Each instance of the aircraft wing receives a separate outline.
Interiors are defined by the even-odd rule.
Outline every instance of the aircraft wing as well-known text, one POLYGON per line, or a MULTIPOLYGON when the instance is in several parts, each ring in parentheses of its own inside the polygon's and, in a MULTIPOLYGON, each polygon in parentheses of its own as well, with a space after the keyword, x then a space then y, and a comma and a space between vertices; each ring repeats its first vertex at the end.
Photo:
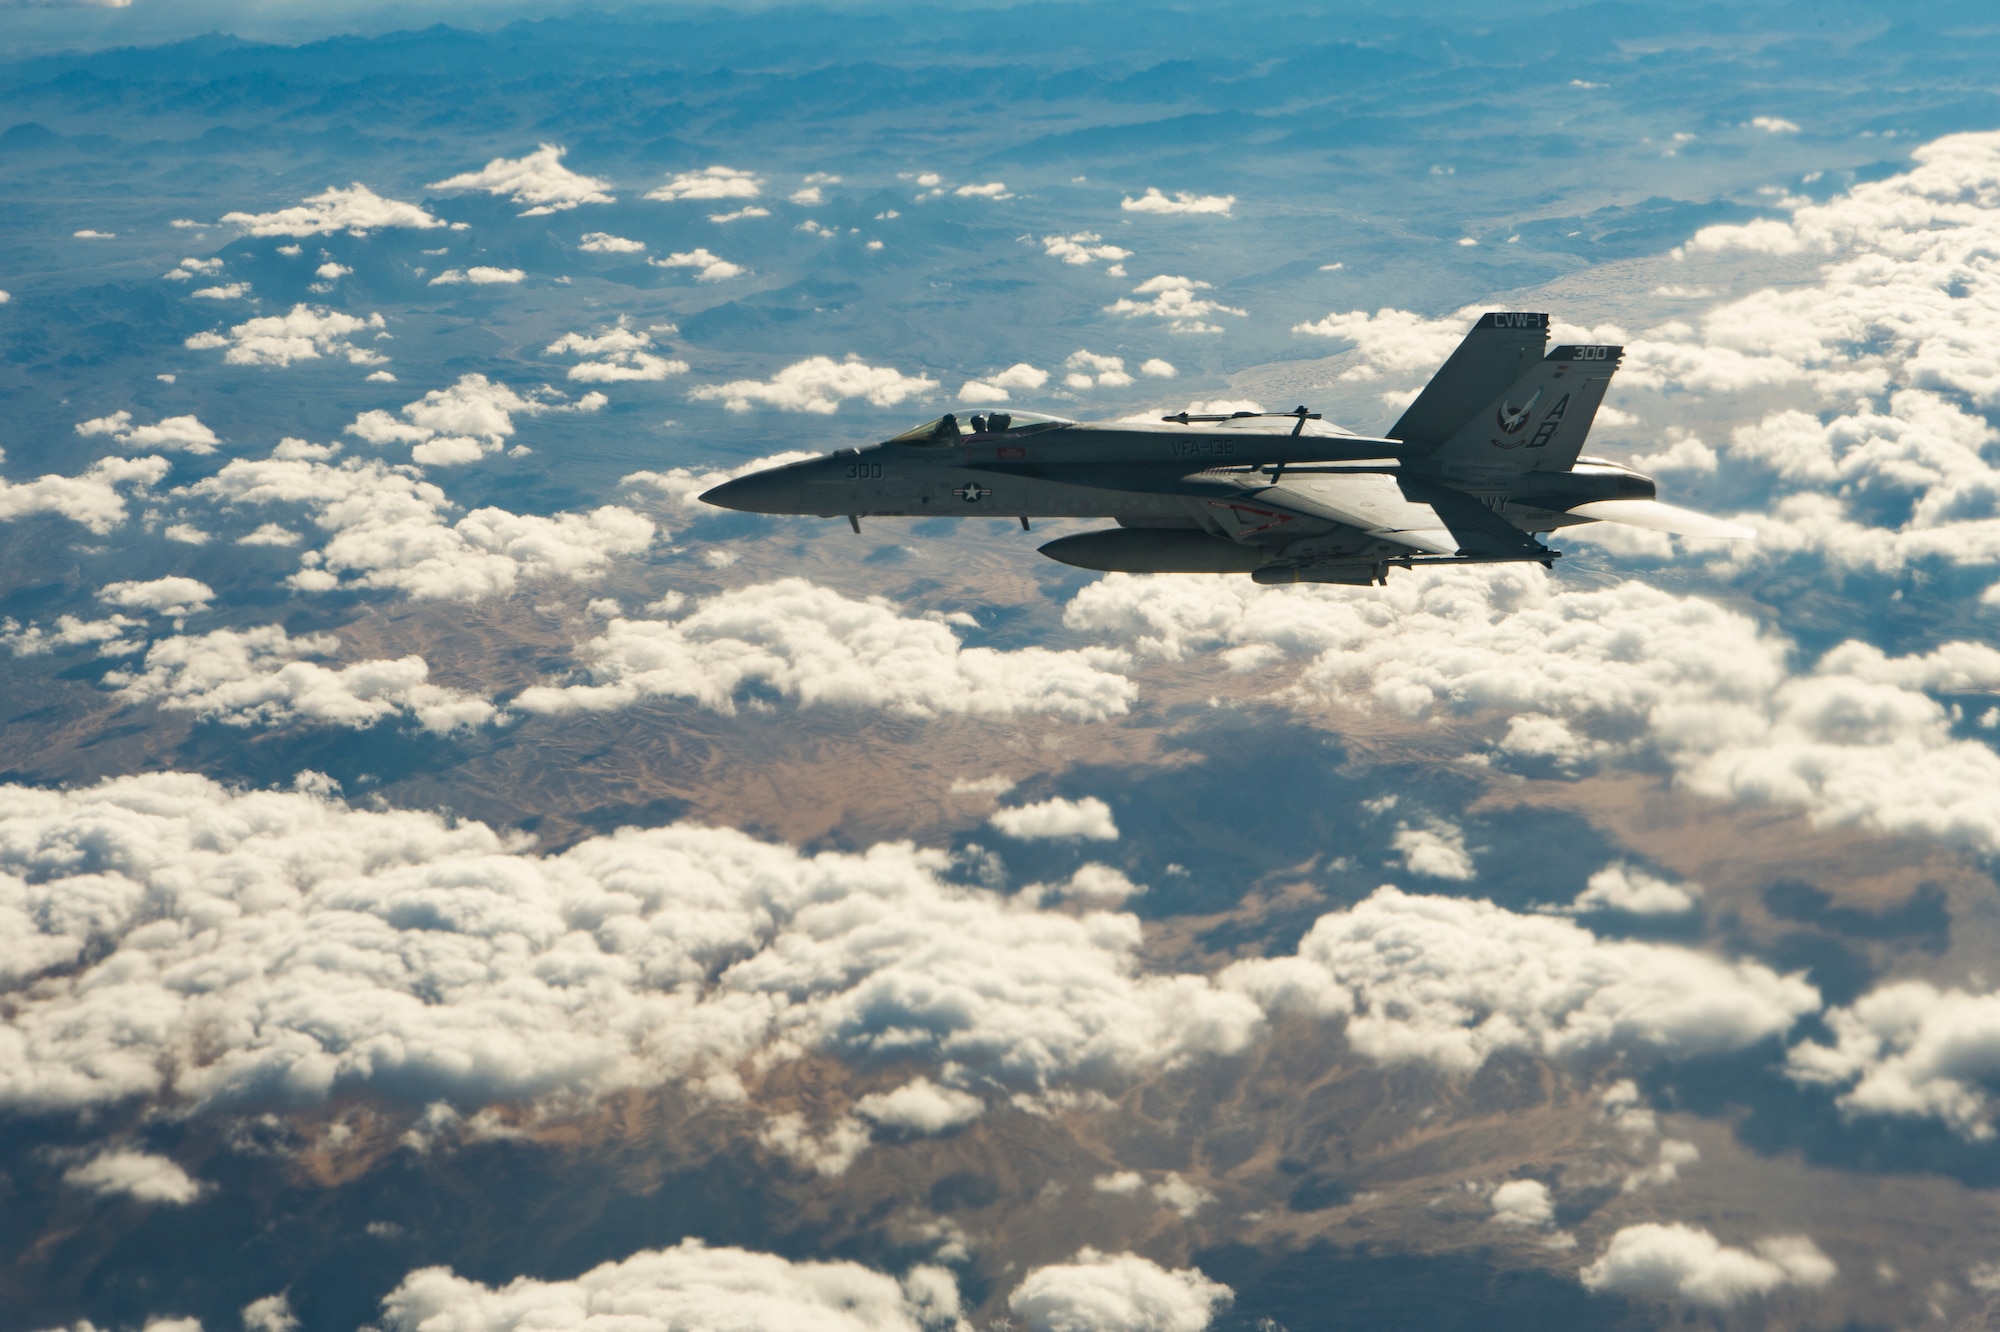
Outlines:
POLYGON ((1243 492, 1242 499, 1206 499, 1210 509, 1238 539, 1259 542, 1282 540, 1289 521, 1301 518, 1353 528, 1377 540, 1394 543, 1425 554, 1546 559, 1547 553, 1533 538, 1463 492, 1382 472, 1291 475, 1266 488, 1243 492), (1269 511, 1269 517, 1258 518, 1259 510, 1269 511))

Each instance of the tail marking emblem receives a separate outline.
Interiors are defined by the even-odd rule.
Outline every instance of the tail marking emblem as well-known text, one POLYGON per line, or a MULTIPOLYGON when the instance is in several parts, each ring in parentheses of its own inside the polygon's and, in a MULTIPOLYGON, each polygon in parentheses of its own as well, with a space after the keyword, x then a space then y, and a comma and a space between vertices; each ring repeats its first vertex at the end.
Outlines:
POLYGON ((1538 387, 1527 403, 1517 408, 1508 403, 1504 397, 1496 415, 1496 423, 1501 432, 1508 435, 1515 434, 1525 427, 1534 407, 1542 395, 1546 386, 1538 387))

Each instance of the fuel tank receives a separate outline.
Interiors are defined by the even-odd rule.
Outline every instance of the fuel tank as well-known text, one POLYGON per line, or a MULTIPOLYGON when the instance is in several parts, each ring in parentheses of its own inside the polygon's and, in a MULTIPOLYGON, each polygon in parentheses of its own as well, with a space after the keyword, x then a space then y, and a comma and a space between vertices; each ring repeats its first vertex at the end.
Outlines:
POLYGON ((1079 534, 1054 540, 1040 547, 1041 553, 1060 562, 1087 569, 1141 573, 1235 573, 1255 571, 1267 561, 1269 553, 1194 529, 1119 528, 1079 534))

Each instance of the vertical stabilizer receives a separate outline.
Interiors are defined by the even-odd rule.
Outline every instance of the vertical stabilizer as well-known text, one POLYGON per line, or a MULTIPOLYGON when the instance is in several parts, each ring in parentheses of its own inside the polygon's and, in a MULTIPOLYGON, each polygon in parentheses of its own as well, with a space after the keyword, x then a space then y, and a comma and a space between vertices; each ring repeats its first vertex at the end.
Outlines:
POLYGON ((1573 468, 1622 355, 1622 346, 1570 345, 1556 348, 1460 427, 1443 446, 1422 460, 1424 470, 1469 480, 1534 471, 1567 471, 1573 468))
POLYGON ((1450 440, 1473 415, 1514 383, 1541 359, 1548 338, 1549 314, 1536 312, 1489 312, 1481 316, 1458 347, 1388 433, 1388 437, 1404 441, 1424 452, 1450 440))

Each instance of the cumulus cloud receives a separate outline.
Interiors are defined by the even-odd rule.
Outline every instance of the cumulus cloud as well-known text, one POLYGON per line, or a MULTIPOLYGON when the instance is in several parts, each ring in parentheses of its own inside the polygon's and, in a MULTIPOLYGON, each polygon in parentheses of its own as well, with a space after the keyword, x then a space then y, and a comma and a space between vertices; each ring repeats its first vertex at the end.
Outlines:
POLYGON ((48 473, 31 481, 11 483, 0 477, 0 521, 11 521, 37 514, 56 514, 78 523, 96 535, 106 534, 123 524, 127 516, 126 500, 120 486, 143 492, 166 476, 172 464, 157 455, 138 458, 102 458, 76 477, 48 473))
POLYGON ((1103 241, 1101 234, 1088 231, 1081 231, 1070 234, 1042 236, 1040 240, 1046 254, 1070 265, 1085 265, 1104 260, 1112 266, 1109 270, 1114 276, 1123 276, 1122 260, 1131 257, 1132 251, 1103 241))
POLYGON ((1216 1312, 1231 1302, 1233 1291, 1194 1268, 1168 1269, 1132 1253, 1109 1255, 1085 1247, 1068 1263, 1046 1265, 1030 1271, 1008 1299, 1008 1309, 1033 1332, 1204 1332, 1216 1312))
POLYGON ((1155 187, 1148 187, 1141 197, 1126 196, 1121 201, 1121 209, 1128 212, 1176 215, 1200 214, 1230 216, 1236 199, 1234 195, 1198 195, 1189 191, 1177 191, 1170 197, 1155 187))
POLYGON ((450 285, 512 285, 521 283, 526 275, 523 269, 476 265, 463 269, 448 269, 429 280, 428 286, 450 285))
POLYGON ((1144 376, 1170 379, 1177 377, 1178 372, 1175 366, 1171 363, 1159 358, 1150 358, 1141 363, 1140 371, 1144 376))
POLYGON ((1098 1191, 1119 1196, 1134 1197, 1143 1194, 1160 1205, 1171 1208, 1184 1217, 1191 1217, 1216 1199, 1211 1192, 1187 1180, 1176 1172, 1168 1172, 1160 1179, 1148 1185, 1143 1175, 1136 1171, 1124 1171, 1096 1178, 1094 1188, 1098 1191))
POLYGON ((1748 123, 1753 127, 1771 133, 1800 133, 1800 126, 1791 120, 1772 116, 1756 116, 1748 123))
POLYGON ((139 1202, 184 1205, 197 1199, 203 1190, 200 1184, 169 1158, 127 1149, 111 1149, 65 1171, 63 1178, 66 1184, 103 1196, 123 1195, 139 1202))
POLYGON ((1003 182, 994 181, 981 184, 968 184, 959 186, 952 191, 956 197, 979 198, 996 201, 1014 197, 1003 182))
POLYGON ((547 143, 520 159, 493 158, 480 171, 463 173, 432 184, 426 188, 447 193, 475 191, 508 198, 514 203, 528 205, 521 216, 545 215, 575 208, 584 203, 599 204, 616 202, 608 192, 611 183, 575 173, 561 163, 565 149, 547 143))
MULTIPOLYGON (((197 289, 190 293, 192 298, 217 300, 240 300, 249 297, 252 289, 248 282, 235 282, 233 283, 197 289)), ((314 290, 331 290, 331 285, 315 285, 314 290)))
POLYGON ((236 460, 188 489, 188 494, 232 505, 296 504, 305 506, 314 524, 328 535, 324 548, 306 553, 290 584, 309 592, 345 588, 400 589, 414 598, 468 600, 511 592, 523 578, 589 578, 599 575, 613 557, 637 554, 651 544, 655 528, 645 517, 618 505, 542 518, 485 506, 451 523, 446 517, 451 506, 442 491, 409 468, 390 467, 379 460, 349 460, 336 466, 307 457, 275 457, 259 460, 236 460))
POLYGON ((650 200, 671 201, 686 199, 699 200, 720 200, 758 197, 764 182, 750 172, 717 165, 699 171, 680 173, 671 177, 667 183, 647 193, 645 197, 650 200))
MULTIPOLYGON (((432 391, 400 408, 401 421, 379 408, 362 413, 344 431, 375 445, 410 443, 415 462, 437 466, 468 462, 501 450, 515 433, 514 416, 569 412, 590 413, 601 409, 609 399, 594 391, 573 402, 546 385, 521 393, 476 373, 463 375, 452 386, 432 391)), ((566 346, 567 339, 550 348, 551 353, 566 346)))
POLYGON ((359 182, 346 189, 331 187, 317 195, 307 197, 301 205, 260 214, 235 211, 224 214, 221 223, 243 228, 249 235, 302 237, 344 231, 356 236, 391 227, 431 229, 447 225, 418 206, 379 196, 359 182))
POLYGON ((1492 1220, 1494 1224, 1513 1227, 1544 1227, 1552 1224, 1555 1216, 1554 1205, 1547 1186, 1539 1180, 1525 1179, 1509 1181, 1496 1187, 1489 1198, 1493 1213, 1492 1220))
POLYGON ((752 205, 725 212, 709 214, 708 221, 722 225, 745 219, 767 217, 771 215, 769 210, 759 206, 752 205))
POLYGON ((181 259, 175 268, 162 275, 166 280, 188 282, 198 277, 213 276, 219 274, 224 266, 224 261, 219 258, 204 259, 193 257, 181 259))
POLYGON ((144 644, 144 621, 117 614, 98 620, 84 620, 74 615, 60 615, 51 631, 32 624, 23 626, 10 617, 0 620, 0 642, 16 657, 44 655, 77 647, 92 647, 98 656, 119 656, 138 651, 144 644), (135 630, 140 633, 128 637, 135 630))
MULTIPOLYGON (((928 718, 952 714, 1003 717, 1043 714, 1081 723, 1124 714, 1135 691, 1126 677, 1105 668, 1089 654, 1032 647, 1008 651, 965 647, 946 622, 906 615, 885 598, 853 599, 800 578, 727 591, 698 602, 677 618, 611 619, 602 634, 579 648, 590 682, 527 688, 514 703, 529 712, 558 713, 626 708, 648 698, 682 698, 722 712, 734 712, 736 693, 750 684, 771 689, 808 707, 882 708, 899 716, 928 718)), ((1109 810, 1093 800, 1105 823, 1109 810)))
POLYGON ((124 609, 146 611, 172 618, 183 617, 206 609, 216 594, 207 584, 186 576, 169 576, 147 581, 120 581, 104 586, 96 595, 101 602, 124 609))
POLYGON ((858 1115, 881 1127, 922 1135, 937 1135, 972 1122, 984 1112, 983 1102, 974 1095, 932 1083, 929 1079, 920 1077, 889 1092, 869 1094, 857 1101, 854 1108, 858 1115))
POLYGON ((681 1332, 695 1328, 734 1332, 756 1329, 814 1329, 820 1332, 920 1332, 964 1328, 955 1278, 943 1268, 917 1267, 901 1280, 851 1262, 794 1262, 777 1256, 732 1248, 711 1248, 692 1238, 670 1249, 643 1251, 621 1261, 605 1263, 568 1282, 519 1277, 496 1290, 438 1266, 410 1273, 383 1301, 384 1332, 511 1332, 526 1327, 589 1327, 614 1321, 621 1332, 681 1332))
POLYGON ((214 453, 220 439, 192 414, 166 418, 152 425, 134 426, 130 411, 121 410, 108 416, 85 421, 75 425, 76 434, 84 437, 109 436, 122 447, 135 450, 148 449, 171 452, 180 451, 196 454, 214 453))
POLYGON ((296 362, 331 355, 345 356, 354 365, 373 365, 385 362, 386 357, 351 340, 356 334, 386 329, 386 323, 379 311, 365 318, 297 303, 286 315, 257 317, 231 327, 226 332, 214 331, 194 335, 184 340, 187 347, 198 350, 226 348, 225 362, 229 364, 287 367, 296 362))
POLYGON ((1570 907, 1573 911, 1615 910, 1641 915, 1671 915, 1693 910, 1703 893, 1701 885, 1693 883, 1674 884, 1618 861, 1592 874, 1570 907))
POLYGON ((1205 322, 1208 316, 1218 314, 1246 317, 1247 311, 1196 295, 1197 291, 1211 289, 1211 284, 1179 276, 1161 275, 1150 279, 1133 289, 1135 295, 1153 297, 1145 302, 1123 297, 1105 308, 1105 312, 1129 318, 1149 316, 1168 321, 1170 333, 1214 333, 1223 331, 1220 326, 1205 322))
POLYGON ((1409 895, 1386 885, 1352 908, 1320 917, 1292 957, 1238 961, 1221 973, 1220 984, 1257 996, 1265 1005, 1347 1017, 1346 1039, 1358 1052, 1384 1063, 1424 1062, 1456 1074, 1470 1074, 1496 1053, 1513 1049, 1554 1059, 1611 1051, 1682 1056, 1739 1049, 1788 1031, 1796 1019, 1819 1008, 1818 993, 1797 976, 1784 977, 1755 962, 1730 963, 1692 949, 1600 938, 1566 919, 1512 913, 1487 901, 1409 895))
POLYGON ((938 390, 939 383, 925 375, 906 375, 891 367, 870 366, 854 355, 841 362, 825 356, 815 356, 783 368, 768 381, 742 380, 696 388, 688 396, 697 401, 722 401, 730 411, 748 411, 758 404, 788 411, 833 414, 843 400, 860 398, 877 407, 894 407, 909 398, 927 395, 938 390))
POLYGON ((1421 384, 1446 360, 1464 338, 1469 321, 1477 316, 1461 313, 1434 320, 1399 309, 1384 308, 1372 315, 1364 311, 1333 312, 1318 320, 1293 326, 1292 332, 1352 343, 1357 362, 1341 372, 1342 382, 1386 381, 1392 392, 1421 384))
POLYGON ((643 253, 647 248, 644 242, 617 236, 604 232, 593 232, 584 234, 579 243, 579 250, 594 253, 643 253))
POLYGON ((1095 796, 1073 801, 1059 796, 1041 802, 997 810, 988 820, 992 826, 1008 836, 1023 840, 1062 840, 1067 839, 1116 840, 1119 834, 1109 806, 1095 796))
POLYGON ((428 812, 349 807, 316 778, 289 792, 233 790, 193 774, 153 774, 72 790, 0 786, 0 975, 12 978, 0 1026, 0 1105, 62 1110, 170 1094, 185 1103, 316 1100, 361 1087, 415 1104, 593 1094, 681 1077, 695 1092, 740 1099, 753 1056, 779 1061, 815 1051, 856 1061, 928 1061, 947 1085, 1031 1094, 1075 1084, 1120 1086, 1149 1069, 1241 1049, 1260 1027, 1258 1007, 1197 977, 1139 970, 1140 923, 1128 914, 1041 912, 943 877, 949 857, 904 843, 809 856, 729 830, 682 824, 588 839, 557 855, 535 855, 529 839, 428 812))
POLYGON ((1825 1016, 1833 1043, 1803 1042, 1788 1053, 1788 1073, 1801 1083, 1842 1088, 1838 1104, 1849 1114, 1937 1118, 1967 1138, 1983 1140, 1994 1138, 1992 1085, 2000 1069, 2000 995, 1939 988, 1925 981, 1902 981, 1878 987, 1847 1007, 1830 1010, 1825 1016))
POLYGON ((691 251, 670 253, 665 259, 650 258, 646 261, 652 266, 671 269, 694 269, 699 282, 719 282, 740 276, 748 271, 740 265, 722 259, 702 246, 691 251))
POLYGON ((977 404, 1009 401, 1012 390, 1032 391, 1041 388, 1048 380, 1048 373, 1022 361, 996 373, 967 381, 961 388, 958 396, 960 401, 977 404))
POLYGON ((1619 1229, 1599 1258, 1581 1270, 1579 1279, 1590 1290, 1630 1294, 1658 1295, 1716 1308, 1729 1308, 1788 1287, 1818 1289, 1830 1284, 1838 1268, 1805 1236, 1774 1236, 1756 1242, 1753 1251, 1722 1244, 1708 1230, 1683 1224, 1644 1223, 1619 1229))
POLYGON ((567 378, 583 382, 655 381, 687 372, 688 362, 663 357, 650 350, 653 344, 649 333, 632 329, 622 320, 616 326, 592 335, 572 332, 550 344, 545 350, 547 355, 576 354, 590 358, 570 368, 567 378))
POLYGON ((1124 358, 1094 353, 1080 348, 1066 359, 1065 367, 1070 373, 1065 376, 1065 385, 1073 389, 1085 389, 1093 387, 1125 387, 1133 382, 1133 377, 1124 370, 1124 358))
POLYGON ((1446 820, 1430 819, 1423 826, 1415 827, 1401 823, 1390 841, 1411 873, 1429 877, 1463 881, 1473 879, 1476 874, 1474 863, 1465 845, 1462 829, 1446 820))
POLYGON ((1892 658, 1863 643, 1842 644, 1802 671, 1792 669, 1795 646, 1720 603, 1628 582, 1601 589, 1566 588, 1557 580, 1518 570, 1417 573, 1377 589, 1306 589, 1278 598, 1223 580, 1140 579, 1115 574, 1078 592, 1064 616, 1070 628, 1097 632, 1146 655, 1177 659, 1199 645, 1248 670, 1290 655, 1307 661, 1288 692, 1305 707, 1337 700, 1418 721, 1449 716, 1505 719, 1490 752, 1501 761, 1566 767, 1633 758, 1664 762, 1683 788, 1711 798, 1800 808, 1819 823, 1936 837, 1989 854, 2000 848, 2000 755, 1980 742, 1955 737, 1950 712, 1926 690, 2000 689, 2000 654, 1975 644, 1950 643, 1921 656, 1892 658))
POLYGON ((364 728, 386 719, 408 717, 437 735, 476 727, 494 719, 498 709, 481 697, 428 682, 429 665, 418 655, 331 667, 303 658, 335 655, 339 641, 327 633, 293 638, 278 624, 245 630, 218 630, 201 636, 175 636, 153 642, 136 669, 107 673, 105 681, 123 702, 146 703, 234 726, 270 726, 300 721, 364 728))

